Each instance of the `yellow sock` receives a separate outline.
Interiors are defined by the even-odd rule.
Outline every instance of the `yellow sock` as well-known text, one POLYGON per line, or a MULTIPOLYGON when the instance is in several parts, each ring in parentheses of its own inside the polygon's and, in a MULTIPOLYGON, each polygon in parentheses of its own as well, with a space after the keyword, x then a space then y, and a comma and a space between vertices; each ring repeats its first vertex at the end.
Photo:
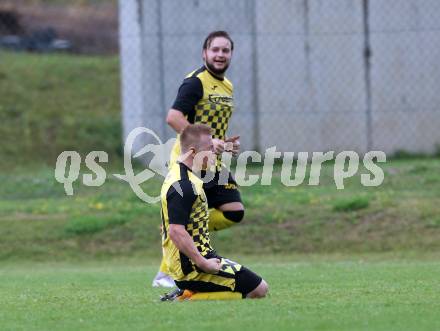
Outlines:
POLYGON ((242 299, 242 294, 238 292, 233 292, 225 291, 223 292, 199 292, 192 294, 192 296, 188 299, 191 300, 235 300, 242 299))
POLYGON ((215 231, 222 230, 228 228, 232 226, 237 223, 227 219, 224 215, 223 212, 217 209, 214 208, 209 210, 209 231, 215 231))

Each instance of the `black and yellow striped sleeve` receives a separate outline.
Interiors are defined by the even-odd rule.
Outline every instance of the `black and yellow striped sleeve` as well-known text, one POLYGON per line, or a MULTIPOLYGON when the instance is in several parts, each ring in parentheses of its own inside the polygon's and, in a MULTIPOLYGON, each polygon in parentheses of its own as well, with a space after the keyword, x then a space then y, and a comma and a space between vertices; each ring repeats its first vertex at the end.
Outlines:
POLYGON ((192 208, 197 196, 194 192, 193 187, 190 181, 186 180, 180 180, 170 187, 167 193, 167 206, 168 212, 169 224, 175 224, 186 225, 189 221, 192 208))

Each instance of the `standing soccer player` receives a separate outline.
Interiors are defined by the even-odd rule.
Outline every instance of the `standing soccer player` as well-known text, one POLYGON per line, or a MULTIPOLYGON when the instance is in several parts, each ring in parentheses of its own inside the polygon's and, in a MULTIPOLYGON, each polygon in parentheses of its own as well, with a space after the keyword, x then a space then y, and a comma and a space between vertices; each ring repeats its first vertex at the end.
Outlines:
MULTIPOLYGON (((200 123, 205 124, 213 129, 213 140, 214 150, 217 155, 217 161, 213 180, 204 184, 204 190, 206 194, 210 210, 209 215, 209 230, 214 231, 225 229, 241 221, 244 216, 244 208, 234 177, 221 165, 221 154, 226 151, 234 155, 238 154, 240 145, 238 136, 227 139, 226 134, 229 121, 234 109, 233 100, 233 84, 224 76, 230 64, 234 48, 234 44, 228 33, 224 31, 214 31, 207 36, 203 44, 202 56, 204 63, 202 67, 190 73, 184 80, 179 89, 174 103, 167 116, 166 121, 178 134, 176 143, 172 149, 170 165, 174 164, 181 151, 180 144, 180 133, 190 124, 200 123), (218 180, 224 178, 228 180, 218 180)), ((153 286, 173 287, 174 283, 169 275, 164 258, 158 273, 153 281, 153 286)))

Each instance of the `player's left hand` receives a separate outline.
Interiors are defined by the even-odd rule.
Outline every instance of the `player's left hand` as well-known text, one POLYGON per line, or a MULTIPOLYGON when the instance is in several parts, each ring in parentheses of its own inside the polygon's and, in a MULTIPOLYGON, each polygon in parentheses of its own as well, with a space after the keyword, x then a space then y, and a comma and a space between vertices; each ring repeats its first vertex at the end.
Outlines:
POLYGON ((224 151, 224 147, 225 143, 223 140, 217 138, 213 138, 212 140, 214 147, 214 153, 218 155, 219 155, 224 151))
POLYGON ((239 140, 240 136, 235 136, 225 139, 225 151, 230 152, 231 152, 233 156, 237 156, 240 150, 240 142, 239 140))

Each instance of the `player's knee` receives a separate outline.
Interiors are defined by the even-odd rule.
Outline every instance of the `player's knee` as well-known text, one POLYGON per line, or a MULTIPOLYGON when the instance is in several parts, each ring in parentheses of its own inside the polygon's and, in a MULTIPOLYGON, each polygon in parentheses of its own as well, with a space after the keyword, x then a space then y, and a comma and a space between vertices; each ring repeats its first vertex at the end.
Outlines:
POLYGON ((261 283, 260 282, 258 289, 259 287, 258 295, 259 298, 263 298, 268 294, 269 288, 269 287, 265 280, 263 279, 261 283))
POLYGON ((237 210, 235 211, 224 211, 223 214, 225 218, 233 222, 237 223, 241 222, 244 217, 244 210, 237 210))
POLYGON ((269 288, 268 285, 265 280, 262 280, 260 284, 251 292, 246 296, 249 298, 255 299, 260 298, 264 298, 268 293, 269 288))

